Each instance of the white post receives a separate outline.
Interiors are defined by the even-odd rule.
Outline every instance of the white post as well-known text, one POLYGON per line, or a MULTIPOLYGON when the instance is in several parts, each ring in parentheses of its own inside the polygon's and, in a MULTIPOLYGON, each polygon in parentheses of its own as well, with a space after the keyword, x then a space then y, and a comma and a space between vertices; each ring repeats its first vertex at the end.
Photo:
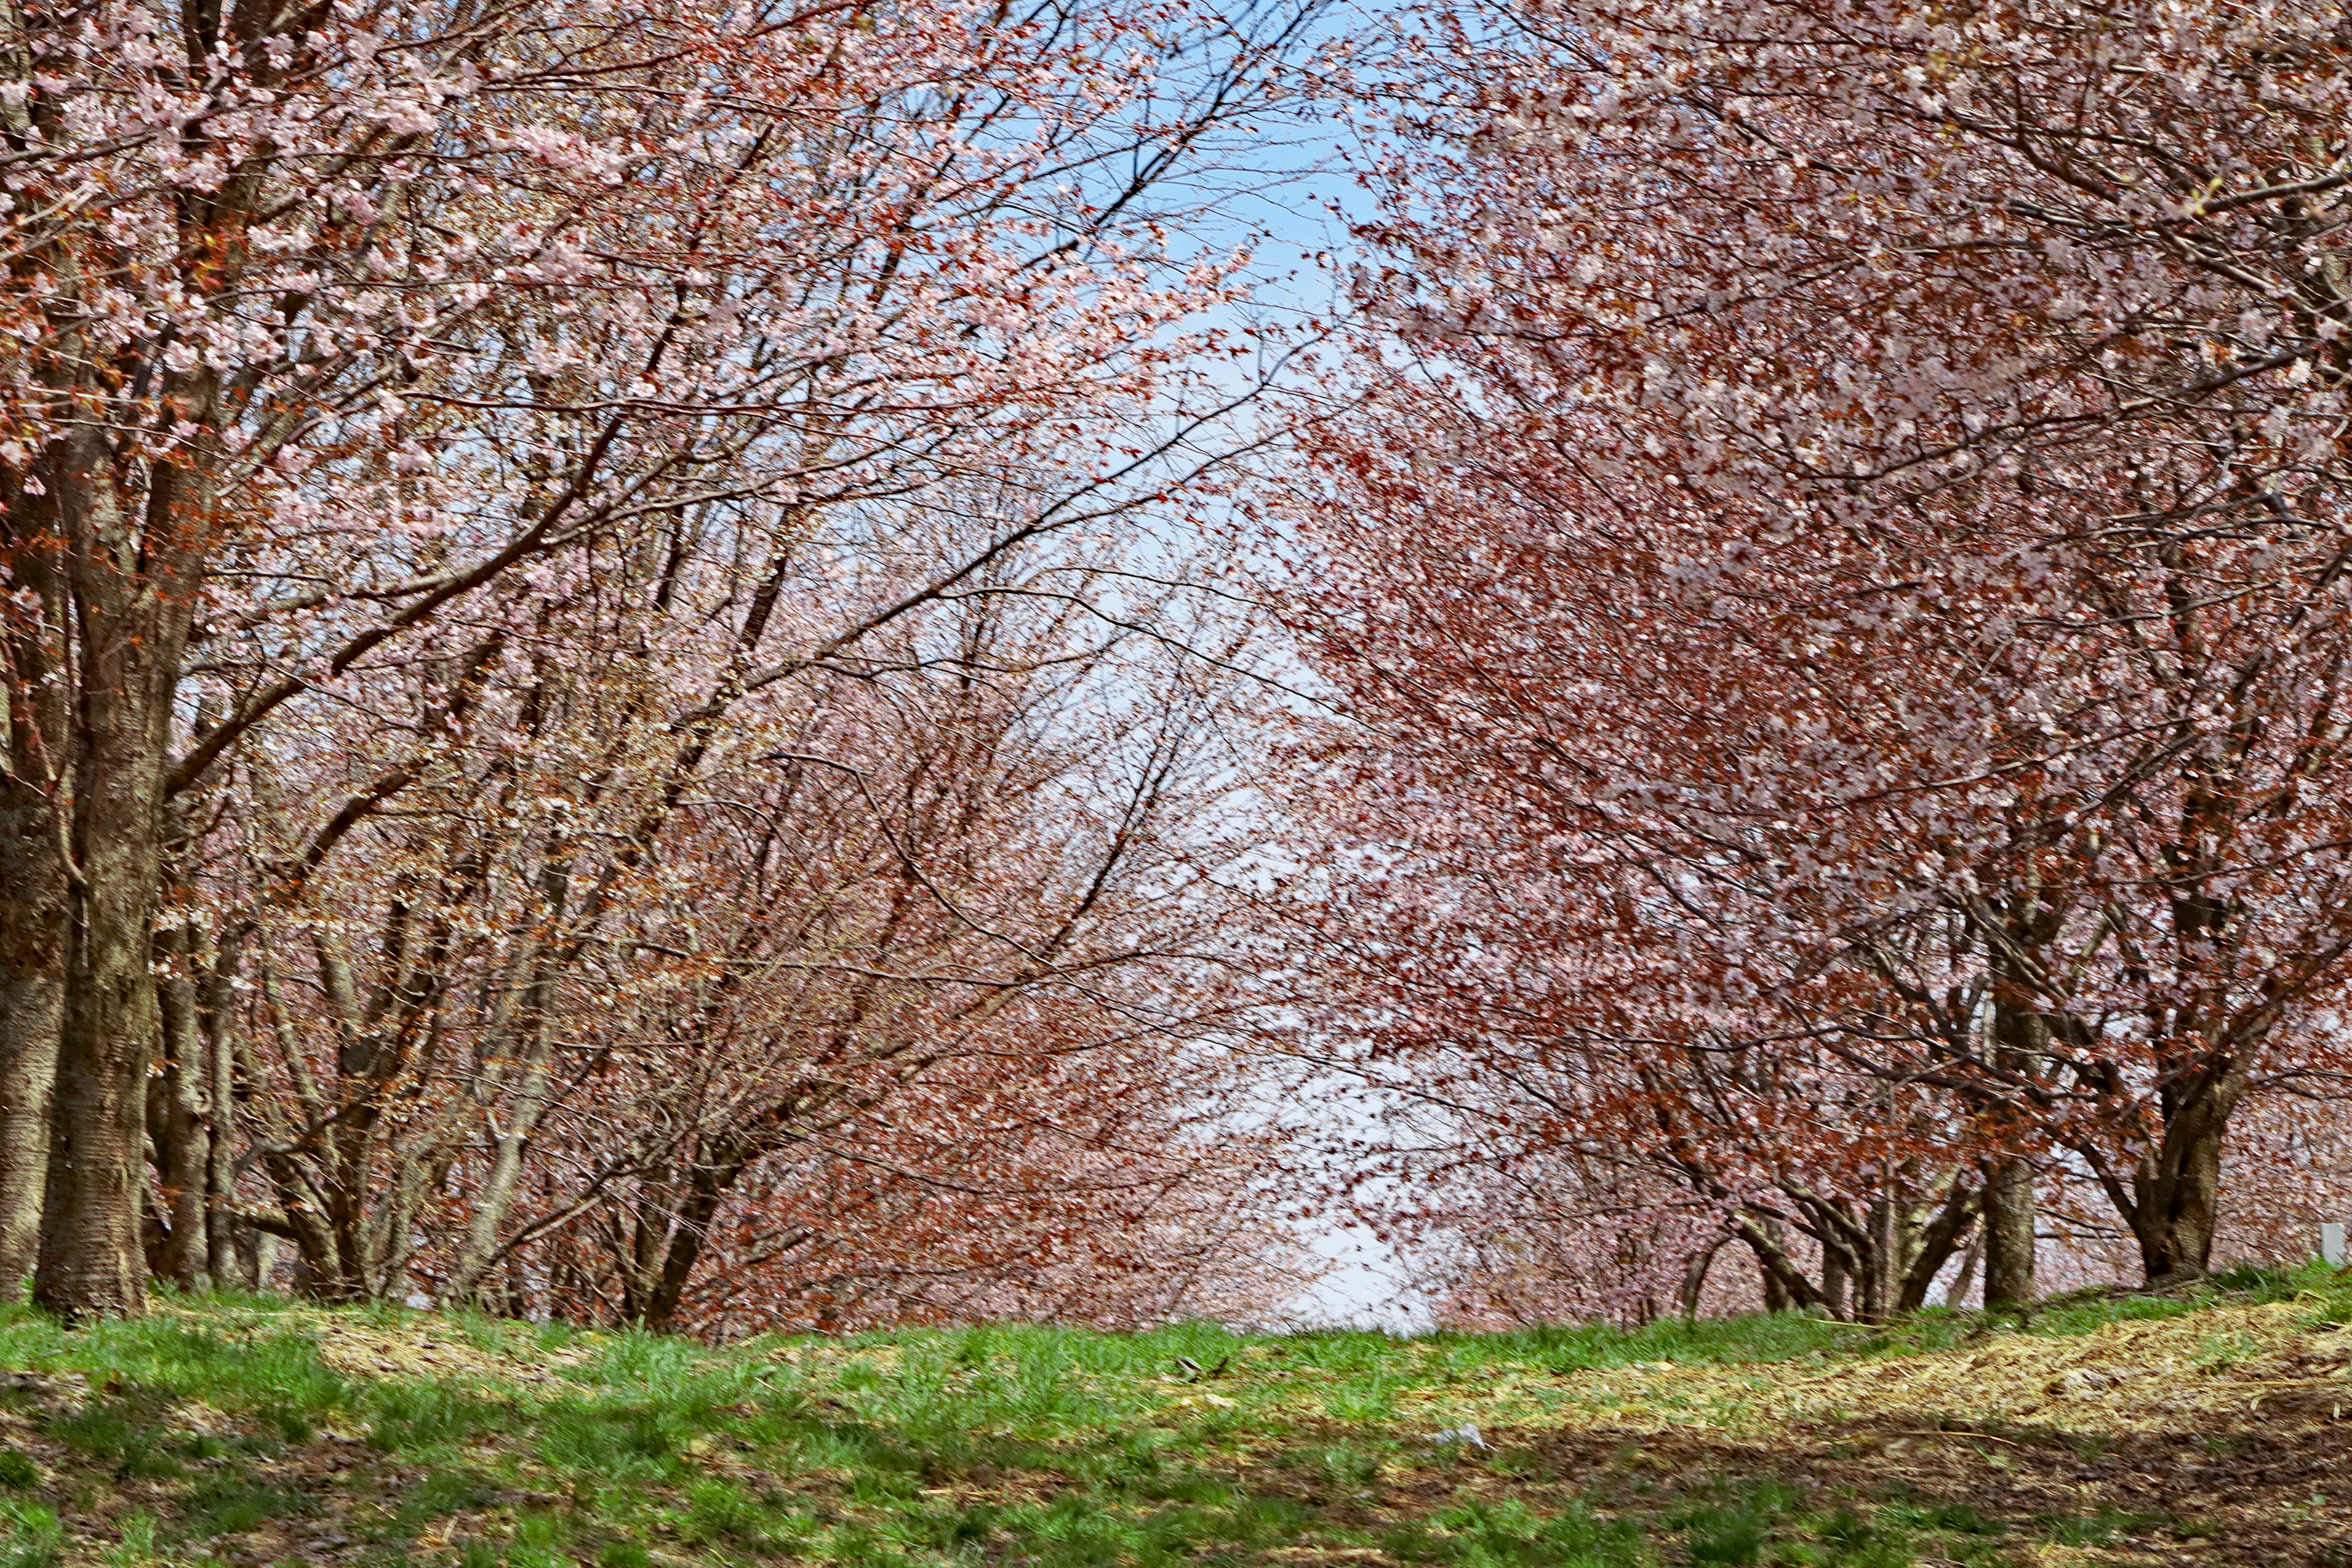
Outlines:
POLYGON ((2332 1267, 2343 1268, 2347 1258, 2347 1227, 2344 1223, 2324 1223, 2320 1227, 2321 1237, 2320 1251, 2323 1260, 2332 1267))

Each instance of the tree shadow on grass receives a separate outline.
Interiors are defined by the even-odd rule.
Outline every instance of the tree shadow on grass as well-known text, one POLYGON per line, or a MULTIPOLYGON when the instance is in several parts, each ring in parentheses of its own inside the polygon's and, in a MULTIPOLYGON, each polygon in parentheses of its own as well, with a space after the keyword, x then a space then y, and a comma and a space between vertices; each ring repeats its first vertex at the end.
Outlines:
POLYGON ((2263 1568, 2352 1568, 2352 1400, 2321 1391, 2292 1390, 2259 1399, 2255 1408, 2226 1416, 2200 1410, 2152 1431, 2090 1435, 2051 1425, 1863 1420, 1783 1429, 1768 1443, 1743 1443, 1700 1432, 1644 1435, 1542 1432, 1491 1435, 1521 1470, 1572 1479, 1580 1496, 1605 1510, 1669 1521, 1713 1492, 1769 1496, 1788 1527, 1754 1546, 1691 1561, 1824 1563, 1822 1521, 1840 1510, 1875 1510, 1889 1530, 1936 1542, 1916 1560, 1971 1561, 1975 1541, 1985 1561, 2035 1561, 2028 1547, 2075 1548, 2069 1561, 2259 1565, 2263 1568))

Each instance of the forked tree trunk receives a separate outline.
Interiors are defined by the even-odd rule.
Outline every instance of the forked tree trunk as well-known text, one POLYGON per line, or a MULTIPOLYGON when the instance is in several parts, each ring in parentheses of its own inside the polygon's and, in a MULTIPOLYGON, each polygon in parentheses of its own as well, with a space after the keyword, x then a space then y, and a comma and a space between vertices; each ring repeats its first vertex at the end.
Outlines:
POLYGON ((456 1300, 481 1300, 501 1254, 500 1236, 520 1191, 530 1142, 547 1108, 553 1052, 546 990, 549 984, 543 973, 532 986, 527 1045, 520 1068, 520 1082, 505 1124, 490 1121, 488 1169, 472 1205, 465 1241, 446 1290, 456 1300))
POLYGON ((1826 1304, 1787 1252, 1782 1227, 1777 1220, 1741 1214, 1734 1218, 1734 1232, 1750 1249, 1759 1265, 1766 1307, 1772 1313, 1793 1310, 1826 1304))
POLYGON ((1679 1293, 1679 1304, 1685 1319, 1695 1320, 1697 1316, 1708 1275, 1716 1258, 1729 1237, 1718 1237, 1695 1254, 1686 1265, 1679 1293))
POLYGON ((1925 1306, 1935 1280, 1966 1237, 1975 1233, 1982 1213, 1982 1194, 1961 1180, 1962 1172, 1953 1172, 1942 1204, 1932 1212, 1906 1205, 1898 1257, 1899 1269, 1893 1303, 1896 1315, 1915 1313, 1925 1306))
POLYGON ((684 1301, 687 1288, 700 1259, 710 1226, 734 1179, 744 1167, 740 1161, 731 1161, 724 1167, 696 1165, 687 1198, 680 1205, 666 1248, 662 1270, 639 1315, 640 1325, 654 1332, 668 1332, 674 1328, 684 1301))
MULTIPOLYGON (((2172 1015, 2169 1033, 2155 1038, 2162 1136, 2154 1148, 2144 1152, 2134 1170, 2127 1217, 2137 1238, 2147 1283, 2160 1285, 2207 1274, 2220 1211, 2221 1158, 2230 1119, 2251 1086, 2242 1054, 2252 1041, 2229 1039, 2231 1007, 2225 994, 2203 994, 2172 1015)), ((2223 952, 2237 939, 2235 897, 2217 889, 2225 868, 2208 847, 2231 837, 2237 805, 2229 787, 2213 788, 2202 753, 2194 757, 2172 858, 2185 872, 2168 893, 2174 941, 2185 952, 2223 952)))
POLYGON ((2231 1099, 2218 1091, 2209 1091, 2180 1106, 2169 1116, 2161 1145, 2134 1173, 2131 1222, 2148 1283, 2160 1284, 2203 1275, 2210 1269, 2220 1206, 2221 1170, 2231 1099))

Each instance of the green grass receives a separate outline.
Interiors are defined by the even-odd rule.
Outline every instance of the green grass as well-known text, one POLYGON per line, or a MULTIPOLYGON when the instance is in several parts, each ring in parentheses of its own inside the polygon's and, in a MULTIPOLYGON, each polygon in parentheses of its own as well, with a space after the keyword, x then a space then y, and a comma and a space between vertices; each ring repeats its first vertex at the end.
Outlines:
POLYGON ((61 1559, 61 1527, 54 1510, 42 1505, 0 1499, 0 1568, 47 1568, 61 1559))
MULTIPOLYGON (((369 1568, 635 1568, 820 1562, 862 1568, 1110 1568, 1282 1563, 1286 1554, 1444 1568, 1899 1568, 1923 1561, 2000 1565, 2034 1542, 2096 1546, 2151 1527, 2151 1519, 2112 1512, 1997 1520, 1966 1497, 1918 1499, 1892 1482, 1842 1490, 1711 1465, 1568 1464, 1499 1431, 1483 1452, 1430 1442, 1430 1399, 1508 1390, 1537 1410, 1580 1374, 1659 1363, 1739 1364, 1898 1355, 1956 1345, 2002 1326, 1973 1314, 1934 1312, 1878 1331, 1795 1316, 1401 1340, 1362 1331, 1251 1337, 1197 1323, 1127 1336, 1019 1325, 754 1342, 720 1352, 658 1337, 372 1309, 330 1313, 270 1299, 174 1301, 149 1319, 70 1332, 26 1308, 0 1308, 0 1366, 34 1374, 0 1401, 0 1568, 310 1560, 307 1542, 326 1538, 369 1568), (423 1331, 494 1360, 426 1376, 337 1370, 321 1343, 330 1334, 401 1338, 423 1331)), ((2352 1317, 2352 1291, 2332 1275, 2310 1272, 2235 1278, 2225 1294, 2053 1301, 2020 1327, 2032 1334, 2080 1334, 2119 1321, 2301 1297, 2312 1319, 2352 1317)), ((2217 1329, 2217 1361, 2242 1348, 2217 1329)))

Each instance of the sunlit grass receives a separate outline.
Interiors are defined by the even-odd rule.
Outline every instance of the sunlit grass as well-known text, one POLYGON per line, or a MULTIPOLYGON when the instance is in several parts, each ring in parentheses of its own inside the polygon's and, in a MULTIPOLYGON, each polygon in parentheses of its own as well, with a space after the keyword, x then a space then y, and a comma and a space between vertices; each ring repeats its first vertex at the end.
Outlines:
MULTIPOLYGON (((2099 1544, 2146 1521, 2101 1512, 1998 1523, 1959 1500, 1816 1496, 1779 1481, 1695 1474, 1598 1493, 1528 1447, 1436 1446, 1418 1415, 1433 1400, 1523 1392, 1534 1408, 1583 1374, 1664 1364, 1727 1365, 1916 1353, 1998 1331, 2065 1335, 2212 1305, 2212 1290, 2174 1298, 2082 1299, 2046 1304, 2019 1324, 1940 1310, 1880 1330, 1792 1316, 1402 1339, 1363 1331, 1252 1336, 1197 1323, 1127 1336, 1019 1325, 757 1341, 719 1352, 676 1339, 373 1309, 334 1313, 264 1298, 171 1302, 150 1319, 70 1332, 26 1308, 0 1309, 0 1366, 33 1374, 0 1398, 0 1568, 207 1562, 304 1560, 306 1531, 333 1531, 371 1565, 643 1568, 813 1560, 872 1568, 1013 1563, 1072 1568, 1256 1562, 1277 1551, 1444 1568, 1609 1568, 1675 1563, 1890 1568, 1922 1561, 1999 1564, 2020 1530, 2047 1543, 2099 1544), (327 1352, 425 1332, 478 1355, 471 1372, 408 1376, 327 1352)), ((2352 1290, 2316 1269, 2229 1279, 2231 1300, 2300 1300, 2314 1320, 2352 1314, 2352 1290)), ((2229 1331, 2207 1336, 2216 1359, 2242 1350, 2229 1331)))

